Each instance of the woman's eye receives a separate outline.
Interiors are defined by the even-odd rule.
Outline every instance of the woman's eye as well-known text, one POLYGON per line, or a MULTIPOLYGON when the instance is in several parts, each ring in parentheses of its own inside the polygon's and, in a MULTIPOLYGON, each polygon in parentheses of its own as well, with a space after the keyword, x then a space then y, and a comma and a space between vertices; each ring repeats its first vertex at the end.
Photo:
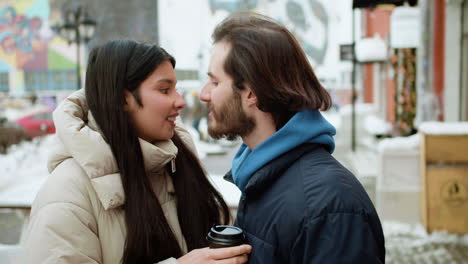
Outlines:
POLYGON ((212 84, 215 86, 219 85, 218 84, 218 82, 212 81, 212 84))
POLYGON ((169 92, 169 88, 163 88, 159 90, 164 94, 168 94, 169 92))

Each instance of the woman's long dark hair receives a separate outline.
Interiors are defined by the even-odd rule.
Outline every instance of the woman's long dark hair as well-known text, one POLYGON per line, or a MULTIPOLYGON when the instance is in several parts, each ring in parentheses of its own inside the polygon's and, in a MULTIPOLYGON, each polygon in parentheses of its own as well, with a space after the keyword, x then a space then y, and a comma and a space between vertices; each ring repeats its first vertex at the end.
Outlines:
MULTIPOLYGON (((86 76, 86 97, 89 108, 104 136, 111 148, 120 171, 126 201, 124 206, 127 231, 127 235, 122 263, 154 263, 170 257, 181 257, 182 251, 165 217, 160 204, 152 188, 144 166, 143 156, 138 137, 128 115, 124 110, 124 90, 130 90, 142 107, 138 90, 141 83, 164 61, 170 61, 175 67, 175 59, 159 46, 144 44, 129 40, 114 40, 94 49, 90 52, 86 76)), ((175 132, 172 140, 177 147, 176 170, 172 177, 177 198, 177 209, 180 226, 189 250, 206 246, 205 237, 211 226, 219 223, 226 224, 229 220, 228 208, 222 197, 209 182, 197 158, 187 147, 175 132)))

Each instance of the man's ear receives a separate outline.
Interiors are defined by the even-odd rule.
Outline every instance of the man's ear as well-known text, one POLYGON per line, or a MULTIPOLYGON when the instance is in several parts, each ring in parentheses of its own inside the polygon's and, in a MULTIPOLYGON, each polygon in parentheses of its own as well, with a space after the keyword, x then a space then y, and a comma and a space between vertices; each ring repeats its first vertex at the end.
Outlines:
POLYGON ((252 106, 256 106, 258 101, 256 95, 248 85, 246 85, 244 92, 243 90, 244 99, 246 103, 246 106, 250 107, 252 106))

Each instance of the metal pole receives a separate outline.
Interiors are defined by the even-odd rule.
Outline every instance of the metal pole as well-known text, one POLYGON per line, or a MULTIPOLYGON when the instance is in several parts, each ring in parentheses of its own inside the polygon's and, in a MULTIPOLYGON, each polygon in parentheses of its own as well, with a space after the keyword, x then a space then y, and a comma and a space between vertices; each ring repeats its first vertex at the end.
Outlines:
POLYGON ((158 15, 159 9, 159 5, 158 0, 155 0, 156 4, 155 15, 156 13, 156 26, 154 30, 155 32, 155 43, 158 45, 160 45, 159 33, 160 29, 160 25, 159 14, 158 15))
MULTIPOLYGON (((81 41, 77 40, 77 64, 76 68, 77 82, 77 90, 81 89, 81 80, 80 57, 80 42, 81 41)), ((78 28, 77 31, 78 32, 79 32, 78 28)))
POLYGON ((356 118, 355 114, 356 86, 356 76, 355 78, 356 73, 356 69, 355 40, 355 11, 353 7, 352 12, 352 74, 351 78, 352 86, 351 101, 352 105, 351 118, 351 149, 354 153, 356 149, 356 118))
POLYGON ((76 10, 75 17, 76 35, 77 53, 77 68, 76 66, 77 74, 77 90, 81 89, 81 72, 80 53, 80 41, 81 39, 79 27, 81 12, 81 8, 79 8, 76 10))
POLYGON ((462 72, 464 69, 464 60, 466 52, 464 49, 464 34, 465 28, 464 30, 465 10, 465 6, 467 2, 466 0, 462 0, 460 6, 461 11, 460 18, 460 54, 461 58, 459 62, 460 63, 459 67, 460 71, 459 86, 459 113, 458 121, 464 121, 463 107, 464 97, 464 86, 463 88, 464 78, 462 72))

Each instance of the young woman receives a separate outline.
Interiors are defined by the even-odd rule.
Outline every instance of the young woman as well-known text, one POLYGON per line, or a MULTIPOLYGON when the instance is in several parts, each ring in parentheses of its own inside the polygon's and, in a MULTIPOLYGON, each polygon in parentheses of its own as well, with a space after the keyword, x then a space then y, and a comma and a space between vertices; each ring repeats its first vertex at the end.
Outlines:
POLYGON ((161 48, 128 40, 115 40, 96 48, 90 52, 87 70, 85 91, 77 91, 59 105, 54 114, 57 143, 51 154, 48 167, 51 174, 39 192, 33 204, 28 232, 24 246, 26 263, 181 263, 245 263, 251 247, 247 245, 222 249, 208 249, 205 236, 214 224, 226 224, 229 220, 228 208, 220 195, 209 182, 196 156, 193 143, 188 133, 176 121, 179 112, 186 104, 176 89, 175 59, 161 48))

